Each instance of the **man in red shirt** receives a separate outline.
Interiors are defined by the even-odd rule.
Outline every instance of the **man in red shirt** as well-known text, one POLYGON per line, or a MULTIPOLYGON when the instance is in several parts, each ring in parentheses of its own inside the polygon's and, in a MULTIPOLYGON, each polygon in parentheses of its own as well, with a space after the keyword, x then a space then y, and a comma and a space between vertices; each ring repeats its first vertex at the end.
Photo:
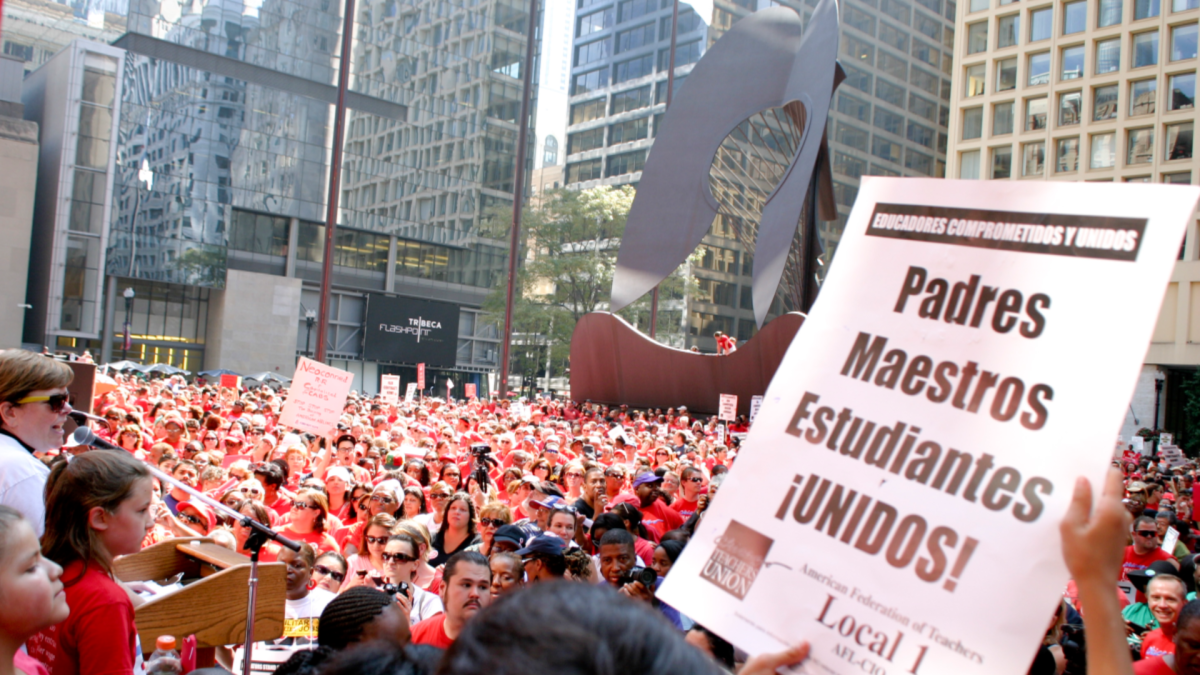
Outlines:
POLYGON ((466 623, 491 602, 491 573, 487 558, 478 552, 465 551, 452 555, 445 565, 440 595, 445 612, 424 620, 412 627, 412 643, 430 645, 447 650, 461 632, 466 623))
POLYGON ((1159 624, 1159 628, 1144 635, 1140 654, 1143 659, 1175 653, 1174 641, 1176 633, 1176 624, 1180 611, 1185 603, 1186 587, 1183 580, 1171 573, 1164 572, 1151 577, 1146 586, 1146 593, 1150 610, 1159 624))
POLYGON ((639 500, 639 510, 642 515, 642 523, 655 542, 660 541, 663 534, 684 525, 685 520, 679 512, 672 509, 661 499, 662 495, 660 489, 663 478, 652 473, 646 472, 637 476, 634 481, 634 491, 639 500))
POLYGON ((1175 651, 1173 655, 1158 656, 1139 660, 1133 664, 1134 675, 1200 675, 1200 619, 1200 603, 1193 601, 1184 606, 1177 619, 1174 643, 1175 651))
MULTIPOLYGON (((1122 569, 1121 579, 1128 579, 1129 572, 1148 568, 1152 563, 1162 560, 1174 561, 1173 556, 1159 548, 1159 536, 1154 519, 1147 516, 1139 516, 1134 521, 1132 529, 1133 537, 1133 543, 1126 547, 1122 569)), ((1144 594, 1139 591, 1136 598, 1137 602, 1146 602, 1144 594)))

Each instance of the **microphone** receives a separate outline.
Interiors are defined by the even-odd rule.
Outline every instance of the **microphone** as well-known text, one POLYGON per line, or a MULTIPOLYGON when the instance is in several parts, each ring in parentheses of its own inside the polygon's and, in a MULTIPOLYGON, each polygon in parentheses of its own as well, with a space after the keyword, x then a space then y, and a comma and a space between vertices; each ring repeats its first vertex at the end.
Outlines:
MULTIPOLYGON (((177 487, 207 505, 260 533, 264 540, 268 539, 299 553, 300 544, 282 536, 267 526, 239 513, 184 484, 178 480, 146 462, 142 462, 150 472, 164 482, 177 487)), ((81 426, 74 431, 65 445, 71 447, 82 445, 108 450, 128 452, 118 446, 97 436, 89 427, 81 426)))

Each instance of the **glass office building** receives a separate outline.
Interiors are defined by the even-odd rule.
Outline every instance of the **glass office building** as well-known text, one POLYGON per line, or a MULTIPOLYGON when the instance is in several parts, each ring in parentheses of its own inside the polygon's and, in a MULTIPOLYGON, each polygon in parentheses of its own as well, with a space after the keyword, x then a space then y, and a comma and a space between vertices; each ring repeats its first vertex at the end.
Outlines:
MULTIPOLYGON (((104 235, 108 320, 93 334, 45 334, 44 341, 65 348, 98 348, 122 331, 120 291, 135 286, 132 315, 149 317, 144 334, 134 325, 134 358, 173 361, 192 370, 230 365, 211 353, 214 331, 231 331, 230 322, 258 302, 266 315, 279 308, 281 293, 244 293, 245 285, 291 282, 300 287, 291 320, 296 332, 290 359, 314 342, 303 317, 315 308, 324 254, 326 209, 343 6, 338 0, 132 0, 84 0, 59 22, 75 25, 102 16, 127 28, 113 43, 126 51, 116 131, 112 221, 104 235), (202 329, 151 328, 156 308, 170 315, 203 302, 211 313, 202 329), (137 287, 171 290, 180 303, 151 305, 137 287), (233 271, 244 273, 238 287, 226 286, 233 271), (218 318, 211 309, 219 296, 225 307, 218 318)), ((506 272, 507 242, 487 238, 478 225, 489 207, 511 205, 528 3, 521 0, 361 0, 356 4, 334 266, 334 315, 328 338, 334 363, 355 361, 366 388, 375 388, 374 374, 403 364, 362 364, 362 311, 370 292, 453 302, 462 308, 457 370, 480 374, 498 366, 497 332, 479 317, 478 306, 506 272)), ((4 33, 5 45, 21 37, 4 33)))
MULTIPOLYGON (((848 76, 832 100, 827 129, 839 219, 819 224, 825 262, 829 264, 863 175, 944 176, 956 3, 951 0, 840 0, 840 60, 848 76)), ((565 181, 570 186, 637 184, 665 109, 673 0, 572 0, 577 3, 565 181)), ((747 341, 757 331, 749 299, 753 251, 739 238, 735 219, 755 215, 725 208, 701 246, 699 263, 689 268, 699 287, 676 310, 686 329, 686 344, 714 351, 713 333, 718 330, 747 341)), ((676 36, 675 87, 681 86, 706 49, 740 18, 760 9, 777 5, 791 6, 807 21, 817 0, 714 0, 711 16, 703 16, 690 4, 681 0, 676 36)), ((750 201, 761 201, 763 186, 744 185, 750 201)), ((782 292, 770 316, 791 308, 782 292)))

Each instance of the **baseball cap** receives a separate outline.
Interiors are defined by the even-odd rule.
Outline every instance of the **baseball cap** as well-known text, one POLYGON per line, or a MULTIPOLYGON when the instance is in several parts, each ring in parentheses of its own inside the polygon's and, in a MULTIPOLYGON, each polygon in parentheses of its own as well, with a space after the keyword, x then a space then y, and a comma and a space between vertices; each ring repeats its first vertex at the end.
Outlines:
POLYGON ((637 487, 646 484, 659 482, 663 481, 663 477, 658 476, 653 473, 645 472, 638 475, 633 482, 633 487, 637 487))
POLYGON ((523 556, 534 554, 538 554, 559 557, 563 557, 565 545, 562 539, 551 533, 542 533, 528 542, 525 547, 514 552, 518 555, 523 556))
POLYGON ((177 504, 177 510, 181 511, 183 507, 188 506, 192 508, 205 519, 207 526, 210 531, 216 526, 216 519, 210 507, 202 503, 193 501, 185 501, 177 504))
POLYGON ((567 504, 564 499, 557 496, 550 496, 542 501, 534 501, 533 503, 539 506, 549 509, 553 509, 557 507, 561 504, 567 504))
POLYGON ((1149 580, 1154 577, 1160 575, 1172 575, 1182 580, 1182 576, 1172 563, 1164 560, 1160 560, 1153 563, 1147 568, 1140 570, 1128 570, 1127 576, 1131 583, 1140 591, 1144 593, 1149 580))
POLYGON ((499 527, 493 536, 493 542, 498 541, 506 541, 519 547, 524 546, 525 533, 521 528, 515 525, 510 524, 499 527))
POLYGON ((1138 481, 1134 481, 1129 484, 1126 489, 1129 493, 1136 493, 1145 491, 1147 487, 1145 483, 1138 481))

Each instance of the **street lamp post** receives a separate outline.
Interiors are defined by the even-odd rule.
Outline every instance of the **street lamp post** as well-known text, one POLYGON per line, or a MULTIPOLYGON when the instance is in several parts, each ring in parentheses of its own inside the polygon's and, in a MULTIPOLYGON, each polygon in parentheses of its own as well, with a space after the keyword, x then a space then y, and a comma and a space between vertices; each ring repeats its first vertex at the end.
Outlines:
POLYGON ((1162 371, 1155 372, 1155 409, 1153 422, 1154 442, 1154 450, 1152 456, 1157 460, 1159 449, 1160 440, 1159 442, 1160 425, 1159 418, 1161 393, 1163 389, 1165 377, 1162 371))
POLYGON ((306 310, 305 315, 305 319, 307 330, 305 355, 311 357, 311 349, 310 351, 311 341, 311 335, 314 324, 316 320, 316 311, 312 310, 306 310))
POLYGON ((131 313, 135 292, 132 287, 127 287, 123 293, 125 304, 125 315, 123 345, 123 360, 127 360, 127 353, 131 346, 131 337, 130 333, 131 325, 131 313))

